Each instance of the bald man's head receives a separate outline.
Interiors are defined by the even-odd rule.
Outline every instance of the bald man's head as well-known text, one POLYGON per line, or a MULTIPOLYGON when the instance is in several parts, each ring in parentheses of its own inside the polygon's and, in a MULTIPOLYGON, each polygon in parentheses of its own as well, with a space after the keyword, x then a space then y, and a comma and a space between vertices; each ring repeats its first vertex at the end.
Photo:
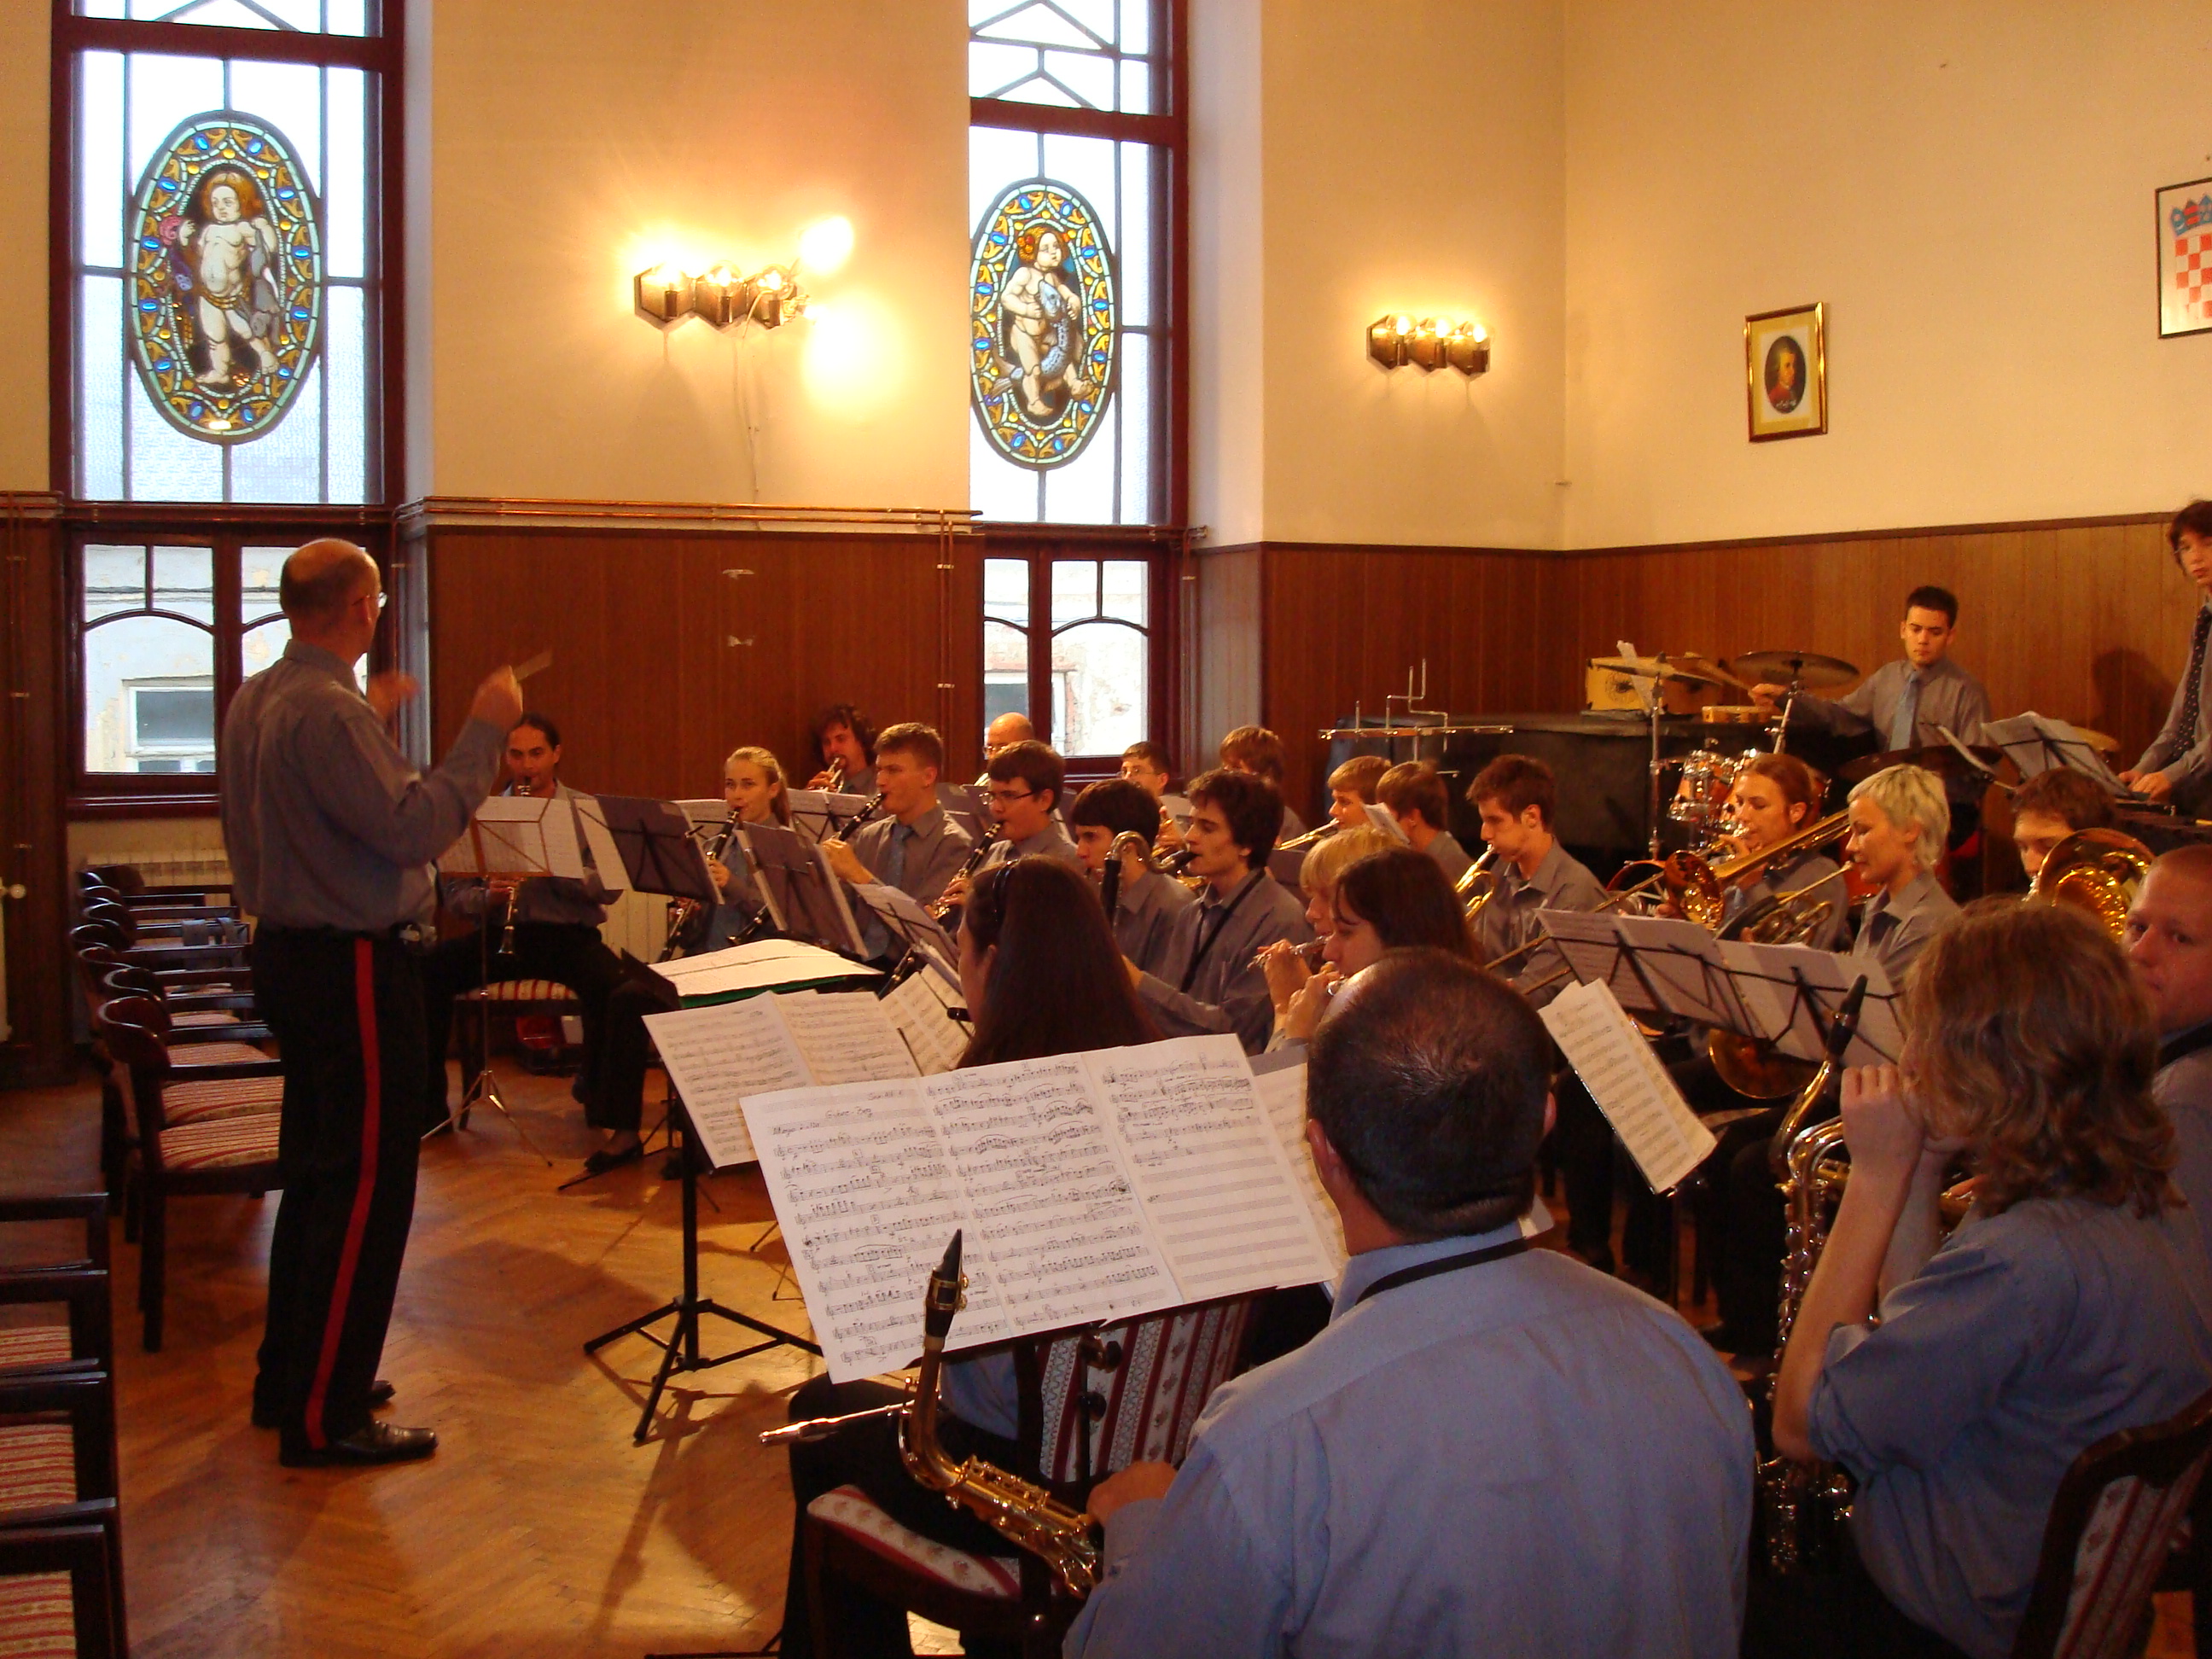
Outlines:
POLYGON ((2128 917, 2124 942, 2130 963, 2153 1003, 2161 1036, 2172 1036, 2212 1019, 2212 846, 2191 845, 2164 854, 2154 862, 2128 917))
POLYGON ((1011 712, 1000 715, 989 723, 986 733, 987 758, 1017 743, 1036 739, 1036 731, 1032 721, 1024 714, 1011 712))
POLYGON ((280 607, 296 633, 307 633, 326 629, 341 620, 349 604, 380 584, 377 568, 370 556, 359 546, 338 538, 323 538, 307 544, 292 553, 283 566, 279 590, 280 607))

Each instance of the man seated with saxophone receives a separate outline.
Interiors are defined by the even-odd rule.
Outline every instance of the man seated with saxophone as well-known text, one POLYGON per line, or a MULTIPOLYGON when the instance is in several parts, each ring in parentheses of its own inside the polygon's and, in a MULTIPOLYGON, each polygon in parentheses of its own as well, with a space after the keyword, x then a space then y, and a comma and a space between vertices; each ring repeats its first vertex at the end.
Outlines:
MULTIPOLYGON (((1097 902, 1078 870, 1051 858, 1031 856, 991 866, 976 875, 957 939, 961 985, 975 1022, 963 1069, 1148 1042, 1159 1036, 1129 988, 1097 902)), ((857 1485, 896 1521, 927 1538, 984 1556, 1007 1554, 1008 1542, 977 1516, 913 1480, 901 1458, 895 1419, 879 1415, 848 1424, 826 1438, 790 1444, 790 1475, 794 1501, 793 1534, 781 1651, 786 1659, 806 1659, 817 1651, 808 1609, 800 1522, 812 1500, 847 1483, 857 1485)), ((1010 1349, 1001 1347, 952 1358, 942 1372, 939 1437, 955 1460, 973 1455, 1020 1474, 1017 1378, 1010 1349)), ((908 1659, 911 1650, 905 1614, 853 1583, 832 1580, 823 1587, 838 1652, 849 1659, 908 1659)), ((793 1421, 866 1411, 900 1401, 904 1392, 867 1380, 838 1386, 823 1374, 800 1387, 789 1405, 793 1421)))
POLYGON ((1407 763, 1390 768, 1376 784, 1376 799, 1397 820, 1410 846, 1437 863, 1449 883, 1456 883, 1474 862, 1449 829, 1449 798, 1443 781, 1433 766, 1425 763, 1407 763))
POLYGON ((1077 796, 1068 814, 1077 848, 1105 904, 1117 947, 1123 957, 1147 972, 1157 972, 1165 963, 1176 918, 1195 902, 1188 888, 1158 867, 1150 853, 1165 817, 1158 800, 1137 783, 1119 777, 1091 784, 1077 796), (1124 836, 1137 836, 1137 846, 1121 844, 1124 836))
MULTIPOLYGON (((734 841, 737 828, 750 824, 791 826, 792 816, 784 774, 775 755, 763 747, 744 746, 732 750, 723 764, 722 797, 731 818, 714 836, 720 854, 708 857, 708 867, 721 899, 682 923, 676 938, 687 953, 696 954, 734 945, 751 928, 763 902, 734 841)), ((586 1122, 607 1133, 606 1141, 586 1158, 584 1173, 594 1176, 641 1160, 644 1083, 654 1052, 644 1017, 679 1006, 675 989, 657 978, 629 976, 609 994, 599 1087, 586 1109, 586 1122)))
POLYGON ((2076 1455, 2108 1435, 2165 1422, 2212 1387, 2212 1273, 2172 1180, 2174 1132, 2152 1097, 2158 1042, 2150 1006, 2112 938, 2079 911, 1996 899, 1979 902, 1929 941, 1905 989, 1903 1065, 1852 1069, 1842 1083, 1842 1131, 1850 1164, 1839 1207, 1796 1311, 1774 1395, 1772 1441, 1784 1458, 1838 1462, 1856 1479, 1841 1571, 1753 1579, 1742 1650, 1750 1659, 1816 1655, 2010 1655, 2035 1577, 2053 1498, 2076 1455), (1946 1240, 1939 1206, 1950 1164, 1961 1155, 1976 1176, 1971 1211, 1946 1240))
POLYGON ((1259 952, 1278 940, 1301 945, 1312 936, 1297 897, 1267 872, 1267 860, 1276 843, 1283 816, 1281 797, 1265 778, 1224 768, 1201 775, 1188 787, 1193 811, 1185 848, 1191 856, 1188 873, 1206 883, 1198 902, 1177 915, 1165 959, 1157 973, 1127 960, 1127 971, 1152 1018, 1170 1036, 1233 1031, 1249 1054, 1264 1050, 1273 1025, 1273 1005, 1259 952))
MULTIPOLYGON (((1908 968, 1959 909, 1930 872, 1942 855, 1948 828, 1948 809, 1940 781, 1924 769, 1902 766, 1886 769, 1853 787, 1848 809, 1852 827, 1847 853, 1863 881, 1875 889, 1849 952, 1850 959, 1878 963, 1893 986, 1902 986, 1908 968)), ((1736 1138, 1727 1164, 1723 1210, 1718 1219, 1713 1276, 1720 1322, 1705 1334, 1727 1352, 1765 1352, 1773 1348, 1784 1218, 1769 1158, 1772 1123, 1764 1123, 1765 1132, 1736 1138)))
POLYGON ((2174 1173, 2209 1258, 2212 1261, 2212 845, 2189 845, 2161 855, 2148 867, 2125 925, 2125 949, 2133 970, 2153 1006, 2160 1045, 2153 1094, 2176 1128, 2179 1160, 2174 1173))
POLYGON ((1535 1199, 1537 1150, 1546 1131, 1552 1042, 1525 1000, 1471 963, 1439 950, 1390 951, 1345 987, 1314 1036, 1309 1065, 1307 1143, 1351 1251, 1326 1328, 1300 1348, 1225 1384, 1212 1399, 1182 1468, 1138 1463, 1096 1486, 1087 1507, 1104 1522, 1106 1574, 1067 1637, 1069 1659, 1209 1659, 1292 1654, 1734 1656, 1744 1593, 1753 1445, 1741 1389, 1671 1311, 1556 1252, 1528 1249, 1518 1224, 1535 1199))
POLYGON ((2032 885, 2054 848, 2069 836, 2082 830, 2112 828, 2117 817, 2112 797, 2092 779, 2063 767, 2053 767, 2026 781, 2011 796, 2013 836, 2026 875, 2032 885))
MULTIPOLYGON (((915 721, 885 727, 875 738, 873 784, 881 799, 879 813, 842 838, 828 838, 818 844, 834 874, 854 886, 879 884, 899 890, 925 906, 937 902, 969 854, 973 839, 940 806, 936 786, 945 762, 942 738, 933 728, 915 721)), ((871 957, 885 960, 897 953, 887 928, 866 905, 856 905, 855 920, 861 924, 863 945, 871 957)))

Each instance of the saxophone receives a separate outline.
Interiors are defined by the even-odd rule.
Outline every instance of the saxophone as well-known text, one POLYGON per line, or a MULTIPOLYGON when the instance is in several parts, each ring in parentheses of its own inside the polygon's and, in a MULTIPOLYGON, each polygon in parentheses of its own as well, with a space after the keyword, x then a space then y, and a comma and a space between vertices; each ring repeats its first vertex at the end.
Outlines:
POLYGON ((964 1304, 965 1277, 961 1273, 962 1234, 957 1231, 941 1262, 930 1276, 925 1295, 925 1331, 922 1357, 912 1392, 899 1417, 899 1443, 903 1464, 917 1483, 945 1493, 951 1504, 966 1508, 1020 1547, 1042 1559, 1061 1589, 1079 1600, 1097 1584, 1103 1571, 1101 1536, 1094 1518, 1063 1504, 1047 1490, 975 1456, 955 1465, 937 1437, 939 1380, 944 1346, 954 1315, 964 1304))
MULTIPOLYGON (((1830 1213, 1826 1200, 1848 1177, 1848 1168, 1822 1168, 1840 1162, 1844 1130, 1840 1116, 1829 1115, 1839 1104, 1844 1054, 1856 1030, 1868 981, 1859 977, 1828 1029, 1825 1054, 1817 1072, 1786 1112, 1771 1145, 1788 1214, 1774 1365, 1767 1387, 1770 1410, 1794 1322, 1826 1243, 1830 1213)), ((1760 1463, 1758 1472, 1759 1522, 1767 1571, 1775 1576, 1790 1575, 1826 1553, 1848 1511, 1851 1489, 1844 1471, 1826 1462, 1801 1462, 1778 1455, 1760 1463)))

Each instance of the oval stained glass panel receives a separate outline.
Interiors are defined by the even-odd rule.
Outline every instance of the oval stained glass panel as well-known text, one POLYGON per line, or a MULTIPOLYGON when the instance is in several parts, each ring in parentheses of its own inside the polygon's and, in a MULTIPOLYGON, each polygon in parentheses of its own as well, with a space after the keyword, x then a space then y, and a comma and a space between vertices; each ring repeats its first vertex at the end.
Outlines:
POLYGON ((204 441, 234 443, 263 435, 282 421, 302 386, 319 344, 324 290, 321 216, 292 144, 271 125, 236 111, 194 115, 179 125, 149 161, 134 197, 129 230, 131 280, 127 325, 134 361, 149 399, 174 427, 204 441))
POLYGON ((1099 426, 1112 391, 1117 322, 1112 258, 1096 212, 1081 196, 1059 184, 1031 181, 1006 190, 984 216, 975 237, 971 277, 971 395, 976 416, 994 449, 1020 465, 1047 470, 1073 460, 1099 426))

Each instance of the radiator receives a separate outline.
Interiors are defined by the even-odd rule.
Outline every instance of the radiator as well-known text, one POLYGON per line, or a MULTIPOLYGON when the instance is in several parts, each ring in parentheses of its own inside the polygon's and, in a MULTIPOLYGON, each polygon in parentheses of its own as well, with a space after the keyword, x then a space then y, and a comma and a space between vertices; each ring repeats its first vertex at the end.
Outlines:
POLYGON ((608 948, 619 951, 626 951, 641 962, 650 963, 659 958, 665 942, 670 900, 665 896, 626 891, 608 906, 608 916, 600 931, 608 948))

